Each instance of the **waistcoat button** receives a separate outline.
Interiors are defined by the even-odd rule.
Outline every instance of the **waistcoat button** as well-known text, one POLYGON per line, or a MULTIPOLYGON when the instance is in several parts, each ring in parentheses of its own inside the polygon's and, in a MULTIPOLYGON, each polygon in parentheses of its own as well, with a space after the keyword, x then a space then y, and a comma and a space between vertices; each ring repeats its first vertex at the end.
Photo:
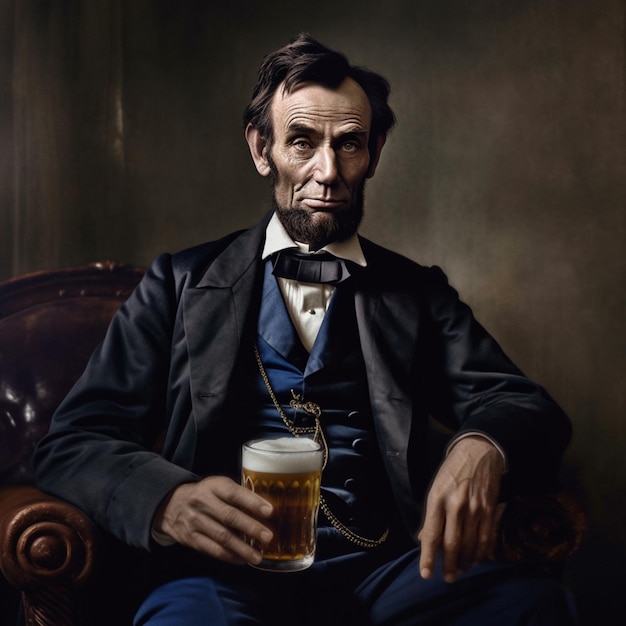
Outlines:
POLYGON ((348 478, 344 483, 344 488, 352 493, 356 493, 358 490, 358 482, 356 479, 352 478, 348 478))
POLYGON ((353 450, 359 454, 364 455, 368 452, 369 444, 367 440, 362 438, 357 438, 352 442, 352 446, 353 450))

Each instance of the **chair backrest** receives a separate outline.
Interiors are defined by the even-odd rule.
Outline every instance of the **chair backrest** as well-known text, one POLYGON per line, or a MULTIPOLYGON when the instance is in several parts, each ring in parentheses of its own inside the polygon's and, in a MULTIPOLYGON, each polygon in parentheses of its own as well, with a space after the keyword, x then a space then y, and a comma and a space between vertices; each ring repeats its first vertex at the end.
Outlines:
POLYGON ((82 372, 91 354, 103 337, 111 318, 139 281, 145 270, 139 268, 107 262, 82 267, 39 272, 11 279, 0 284, 0 485, 32 482, 29 461, 37 441, 47 432, 53 412, 82 372))

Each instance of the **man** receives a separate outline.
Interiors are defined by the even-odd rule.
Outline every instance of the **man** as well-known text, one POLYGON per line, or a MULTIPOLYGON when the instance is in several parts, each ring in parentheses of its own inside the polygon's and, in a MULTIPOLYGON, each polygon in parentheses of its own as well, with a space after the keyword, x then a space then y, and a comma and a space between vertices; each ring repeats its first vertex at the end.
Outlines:
POLYGON ((104 342, 57 413, 35 456, 40 487, 76 503, 116 538, 151 552, 152 589, 136 616, 136 624, 355 624, 571 624, 566 594, 556 583, 492 561, 498 499, 503 490, 527 490, 552 479, 570 435, 569 420, 539 386, 525 378, 472 316, 439 269, 422 267, 358 236, 366 179, 373 176, 394 117, 387 103, 389 88, 382 76, 349 65, 345 57, 303 34, 265 59, 245 119, 245 135, 257 172, 272 179, 275 209, 254 228, 180 253, 160 256, 113 321, 104 342), (266 544, 273 535, 265 522, 272 509, 267 501, 238 485, 238 450, 245 439, 311 427, 306 401, 318 404, 330 458, 321 484, 330 512, 321 513, 316 563, 303 573, 279 576, 239 565, 260 563, 261 555, 242 535, 266 544), (429 414, 458 430, 433 479, 428 470, 429 414), (421 505, 430 482, 424 513, 421 505))

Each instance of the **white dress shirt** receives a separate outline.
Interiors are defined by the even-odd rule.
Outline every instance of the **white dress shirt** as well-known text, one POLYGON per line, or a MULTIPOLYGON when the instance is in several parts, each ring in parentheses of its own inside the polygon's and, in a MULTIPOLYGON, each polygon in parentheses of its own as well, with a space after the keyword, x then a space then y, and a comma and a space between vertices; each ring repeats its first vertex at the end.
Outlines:
MULTIPOLYGON (((333 285, 313 283, 304 283, 289 279, 278 277, 278 282, 286 307, 299 337, 307 352, 311 351, 329 305, 334 289, 333 285)), ((301 252, 309 253, 308 245, 298 242, 294 242, 287 233, 275 212, 267 227, 265 244, 262 254, 264 260, 276 252, 290 248, 296 248, 301 252)), ((313 253, 326 251, 340 258, 349 260, 363 267, 367 265, 357 234, 345 241, 332 243, 313 253)))

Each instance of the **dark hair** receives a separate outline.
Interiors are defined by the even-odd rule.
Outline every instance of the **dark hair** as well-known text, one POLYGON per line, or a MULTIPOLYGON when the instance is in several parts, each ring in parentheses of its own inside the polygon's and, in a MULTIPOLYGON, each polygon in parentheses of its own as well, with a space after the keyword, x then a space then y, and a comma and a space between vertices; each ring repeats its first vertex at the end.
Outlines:
POLYGON ((290 93, 303 83, 308 82, 320 84, 332 88, 338 87, 346 78, 351 78, 357 82, 367 95, 372 111, 372 126, 370 136, 370 153, 375 147, 378 137, 386 135, 395 123, 395 116, 388 103, 390 88, 388 81, 380 75, 368 69, 351 65, 344 54, 324 46, 307 33, 300 33, 285 46, 271 53, 265 57, 259 69, 257 83, 253 89, 252 98, 244 113, 244 125, 252 124, 271 144, 273 140, 273 132, 271 116, 271 102, 276 91, 283 82, 285 93, 290 93))

